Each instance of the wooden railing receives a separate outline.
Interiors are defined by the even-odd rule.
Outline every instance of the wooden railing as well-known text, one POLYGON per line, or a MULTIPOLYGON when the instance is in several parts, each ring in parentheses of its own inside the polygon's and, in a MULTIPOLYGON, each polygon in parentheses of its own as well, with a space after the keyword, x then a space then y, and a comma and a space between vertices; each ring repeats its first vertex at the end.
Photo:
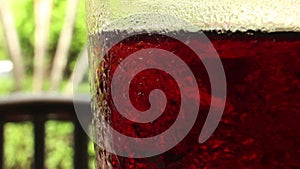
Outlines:
MULTIPOLYGON (((34 96, 19 95, 0 99, 0 169, 4 168, 3 167, 4 141, 4 124, 8 122, 16 122, 31 121, 34 126, 34 162, 33 169, 41 169, 45 168, 45 156, 44 158, 45 150, 45 122, 50 120, 68 121, 74 123, 74 148, 74 156, 73 161, 75 169, 88 169, 88 152, 87 150, 88 138, 86 134, 80 125, 75 112, 73 105, 73 99, 70 97, 66 97, 54 95, 44 95, 34 96)), ((88 98, 84 98, 77 101, 76 104, 86 110, 90 110, 89 100, 88 98)))

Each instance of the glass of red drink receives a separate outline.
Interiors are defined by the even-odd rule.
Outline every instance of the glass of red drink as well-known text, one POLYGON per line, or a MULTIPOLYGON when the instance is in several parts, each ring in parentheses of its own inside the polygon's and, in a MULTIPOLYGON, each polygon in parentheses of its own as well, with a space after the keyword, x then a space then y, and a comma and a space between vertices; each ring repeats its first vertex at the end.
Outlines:
MULTIPOLYGON (((126 168, 156 169, 241 168, 300 168, 300 132, 298 122, 300 118, 300 42, 299 23, 289 22, 285 24, 275 18, 269 23, 262 14, 248 14, 243 10, 234 12, 234 4, 226 5, 225 0, 218 4, 195 1, 156 1, 150 2, 138 1, 87 0, 87 17, 91 90, 92 100, 94 141, 97 161, 96 168, 128 169, 126 168), (240 15, 249 17, 234 18, 240 15), (263 25, 256 20, 261 18, 263 25), (224 10, 231 14, 223 14, 224 10)), ((249 3, 234 2, 244 9, 257 7, 263 11, 267 9, 268 2, 262 6, 249 3)), ((292 3, 286 6, 294 6, 292 10, 280 13, 282 17, 297 18, 292 14, 300 6, 292 3)), ((283 6, 274 11, 281 11, 287 7, 283 6)))

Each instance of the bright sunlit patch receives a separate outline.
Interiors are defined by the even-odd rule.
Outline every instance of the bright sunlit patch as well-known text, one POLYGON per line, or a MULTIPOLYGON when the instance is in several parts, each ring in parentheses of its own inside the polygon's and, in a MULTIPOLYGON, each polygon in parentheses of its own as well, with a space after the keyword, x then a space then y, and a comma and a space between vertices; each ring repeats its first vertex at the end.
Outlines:
POLYGON ((0 60, 0 74, 6 73, 10 72, 13 68, 13 63, 11 61, 7 60, 0 60))

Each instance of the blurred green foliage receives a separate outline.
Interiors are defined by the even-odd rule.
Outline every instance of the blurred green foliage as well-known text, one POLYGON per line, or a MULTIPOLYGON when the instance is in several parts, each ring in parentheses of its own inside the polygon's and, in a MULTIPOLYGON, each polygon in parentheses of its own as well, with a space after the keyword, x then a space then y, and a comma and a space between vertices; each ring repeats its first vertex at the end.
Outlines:
POLYGON ((1 85, 0 90, 0 94, 2 95, 6 95, 10 94, 10 93, 13 88, 13 82, 14 84, 12 77, 8 75, 3 75, 1 76, 0 77, 0 83, 1 85))
POLYGON ((0 60, 7 59, 6 51, 3 49, 5 49, 4 38, 2 35, 3 30, 1 26, 0 27, 0 60))
POLYGON ((71 122, 48 121, 46 124, 46 164, 47 168, 59 168, 64 169, 73 168, 73 154, 74 154, 72 146, 73 146, 73 134, 74 128, 71 122))
MULTIPOLYGON (((18 32, 20 43, 22 48, 22 52, 27 70, 27 73, 32 73, 33 64, 34 48, 34 15, 33 0, 10 0, 12 10, 16 27, 18 32)), ((47 63, 48 69, 49 71, 56 50, 60 32, 63 26, 66 12, 66 0, 53 0, 53 6, 51 16, 51 20, 49 36, 49 41, 47 63)), ((65 76, 68 76, 72 70, 78 54, 79 54, 85 44, 86 40, 85 20, 84 5, 84 0, 80 0, 75 24, 71 46, 69 53, 69 58, 65 76)), ((2 35, 0 38, 0 59, 8 59, 2 35)), ((0 33, 2 34, 2 29, 0 29, 0 33)))
MULTIPOLYGON (((34 143, 33 126, 31 122, 24 122, 22 123, 6 123, 4 127, 4 133, 5 137, 4 144, 5 149, 4 150, 4 164, 5 162, 4 169, 25 169, 30 168, 33 164, 33 145, 34 143)), ((73 147, 73 135, 74 127, 71 122, 49 121, 45 124, 46 134, 45 152, 46 160, 46 168, 49 169, 73 169, 73 155, 74 154, 73 147)), ((94 163, 94 151, 92 142, 89 142, 88 149, 89 154, 90 158, 89 165, 90 169, 95 168, 94 163)))
POLYGON ((21 169, 30 168, 33 155, 33 126, 30 122, 26 122, 24 123, 19 123, 17 124, 13 123, 9 123, 5 124, 4 133, 5 138, 4 143, 4 156, 5 168, 10 169, 21 169))
POLYGON ((34 39, 34 15, 33 4, 33 0, 21 0, 23 1, 15 0, 10 0, 11 8, 13 13, 15 25, 17 29, 19 37, 19 39, 22 51, 22 55, 23 55, 26 68, 26 70, 32 72, 33 62, 32 64, 33 57, 34 51, 33 53, 34 39))
MULTIPOLYGON (((18 34, 26 69, 26 78, 24 84, 23 89, 27 90, 31 90, 32 85, 28 79, 32 79, 33 67, 34 45, 34 15, 33 0, 9 0, 12 10, 14 18, 15 25, 17 29, 18 34)), ((85 44, 86 40, 85 17, 85 0, 79 0, 79 5, 77 11, 77 15, 73 32, 73 35, 69 52, 67 66, 64 73, 64 80, 68 79, 74 67, 78 55, 83 48, 85 44)), ((63 26, 66 13, 66 8, 67 0, 53 0, 53 4, 51 16, 51 20, 49 36, 49 41, 48 50, 45 67, 47 72, 49 73, 51 69, 52 62, 54 57, 58 42, 61 30, 63 26)), ((0 94, 10 93, 13 89, 12 81, 11 77, 0 77, 0 94)), ((3 35, 3 31, 0 25, 0 60, 9 59, 8 53, 6 47, 3 35)), ((47 90, 49 85, 48 79, 45 79, 44 89, 47 90)), ((63 89, 64 81, 60 88, 63 89)))
MULTIPOLYGON (((6 169, 22 169, 31 168, 33 157, 33 125, 29 122, 23 123, 5 123, 5 133, 4 131, 5 141, 4 145, 5 149, 5 158, 4 160, 6 169)), ((54 169, 59 168, 66 169, 73 168, 73 163, 72 159, 74 153, 72 148, 73 144, 73 132, 74 128, 72 124, 67 122, 49 121, 46 124, 46 169, 54 169)), ((31 91, 32 85, 33 60, 34 52, 34 17, 33 0, 9 0, 13 12, 15 25, 18 33, 26 68, 26 77, 24 80, 23 92, 31 91)), ((86 42, 86 38, 84 4, 84 0, 80 0, 79 6, 77 14, 70 51, 69 51, 67 67, 64 76, 64 80, 60 88, 62 90, 72 71, 76 61, 76 59, 86 42)), ((50 71, 52 62, 56 49, 61 30, 63 26, 66 9, 66 0, 53 0, 53 5, 49 36, 49 42, 46 67, 47 71, 50 71)), ((0 75, 0 95, 9 95, 13 88, 13 81, 12 74, 8 74, 6 75, 0 75)), ((9 59, 8 53, 4 41, 2 28, 0 25, 0 60, 9 59)), ((91 158, 90 163, 90 168, 94 168, 94 157, 93 144, 89 142, 89 153, 91 158)), ((49 85, 47 78, 43 87, 47 89, 49 85)), ((84 88, 81 90, 85 90, 89 87, 85 84, 78 88, 84 88)))

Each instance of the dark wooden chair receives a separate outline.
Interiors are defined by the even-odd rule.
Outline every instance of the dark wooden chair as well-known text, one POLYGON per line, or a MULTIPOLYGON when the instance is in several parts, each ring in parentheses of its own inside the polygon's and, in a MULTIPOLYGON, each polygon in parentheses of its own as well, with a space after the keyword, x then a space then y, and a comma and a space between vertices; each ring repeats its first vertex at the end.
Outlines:
MULTIPOLYGON (((3 132, 4 128, 4 124, 7 122, 16 122, 31 121, 34 126, 34 169, 40 169, 45 168, 44 164, 45 158, 44 159, 45 145, 45 123, 47 120, 51 120, 68 121, 74 123, 74 156, 73 160, 75 169, 88 169, 88 152, 87 150, 88 138, 86 134, 80 125, 78 120, 76 116, 75 110, 73 106, 73 101, 72 97, 66 97, 59 95, 44 95, 19 95, 11 96, 4 98, 0 99, 0 169, 4 168, 3 167, 3 150, 4 136, 3 132)), ((77 101, 77 105, 84 107, 86 110, 90 110, 89 99, 87 98, 83 98, 77 101)))

